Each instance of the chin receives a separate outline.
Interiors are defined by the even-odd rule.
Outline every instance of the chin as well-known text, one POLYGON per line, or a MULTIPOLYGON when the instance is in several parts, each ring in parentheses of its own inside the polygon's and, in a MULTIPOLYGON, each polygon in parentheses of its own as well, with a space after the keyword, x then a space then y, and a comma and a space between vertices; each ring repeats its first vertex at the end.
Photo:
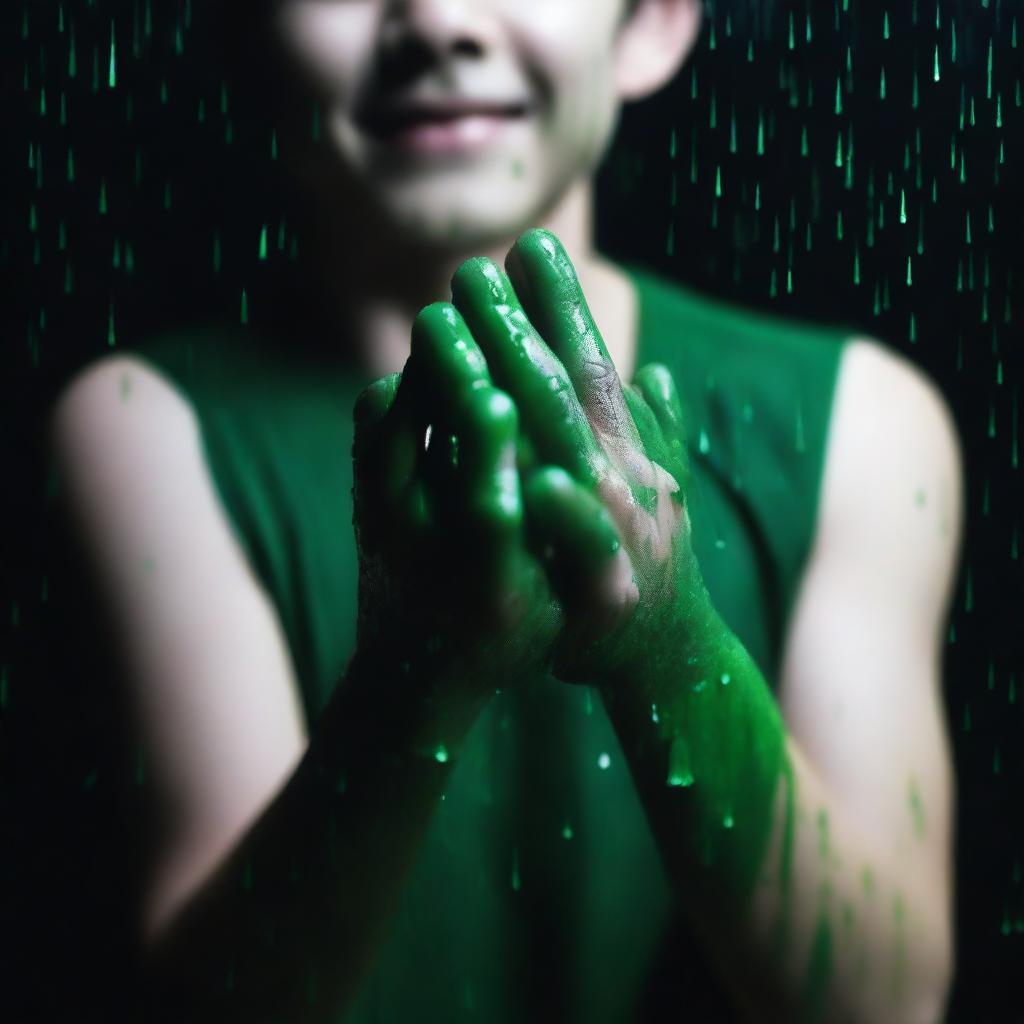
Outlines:
POLYGON ((537 221, 540 204, 518 204, 512 209, 508 200, 477 205, 468 204, 463 201, 446 201, 441 197, 428 197, 415 204, 382 204, 383 213, 393 234, 423 246, 460 253, 469 250, 481 253, 511 241, 537 221))

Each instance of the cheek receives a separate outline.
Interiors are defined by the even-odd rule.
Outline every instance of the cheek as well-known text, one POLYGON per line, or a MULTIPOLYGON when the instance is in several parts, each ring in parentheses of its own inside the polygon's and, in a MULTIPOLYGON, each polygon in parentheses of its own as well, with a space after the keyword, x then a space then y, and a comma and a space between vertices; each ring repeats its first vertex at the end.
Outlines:
POLYGON ((532 20, 522 15, 523 34, 520 41, 523 53, 534 67, 538 90, 546 95, 549 139, 556 151, 590 159, 601 151, 615 120, 617 109, 612 70, 611 40, 614 36, 614 7, 591 0, 525 0, 525 5, 537 16, 532 20))
POLYGON ((368 51, 373 28, 371 7, 364 4, 327 4, 313 0, 293 0, 282 6, 276 20, 278 38, 302 75, 315 92, 332 97, 350 98, 359 73, 360 62, 368 51))

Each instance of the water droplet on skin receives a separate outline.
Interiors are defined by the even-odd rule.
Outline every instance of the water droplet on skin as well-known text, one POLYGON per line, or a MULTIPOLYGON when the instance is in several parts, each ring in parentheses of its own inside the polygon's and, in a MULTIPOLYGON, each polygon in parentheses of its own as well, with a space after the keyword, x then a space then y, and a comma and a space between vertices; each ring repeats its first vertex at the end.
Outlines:
POLYGON ((610 757, 607 753, 603 752, 598 756, 598 766, 601 770, 605 770, 609 768, 611 761, 610 757))
POLYGON ((693 692, 697 693, 701 693, 706 688, 707 684, 707 680, 703 679, 693 684, 692 688, 693 692))
POLYGON ((723 817, 722 824, 725 829, 732 829, 734 826, 734 817, 731 812, 726 812, 723 817))
POLYGON ((656 705, 652 703, 651 708, 652 711, 651 716, 651 721, 656 724, 660 721, 657 710, 656 705))
POLYGON ((723 673, 720 678, 721 684, 724 686, 729 684, 731 680, 731 677, 729 673, 723 673))
POLYGON ((703 428, 700 430, 698 448, 701 454, 707 454, 710 449, 710 441, 707 433, 703 428))
POLYGON ((571 840, 573 837, 573 831, 569 822, 567 821, 564 826, 562 830, 562 837, 566 840, 571 840))
POLYGON ((447 762, 449 758, 448 752, 444 744, 438 744, 434 751, 434 759, 441 763, 447 762))

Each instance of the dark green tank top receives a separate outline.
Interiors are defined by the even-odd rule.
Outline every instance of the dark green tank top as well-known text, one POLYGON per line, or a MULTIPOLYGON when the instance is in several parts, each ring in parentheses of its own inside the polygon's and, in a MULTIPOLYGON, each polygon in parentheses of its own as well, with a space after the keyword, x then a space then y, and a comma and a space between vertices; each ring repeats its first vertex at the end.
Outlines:
MULTIPOLYGON (((337 1019, 358 1022, 611 1022, 656 1019, 671 1007, 688 1006, 688 1020, 728 1020, 730 1006, 684 926, 613 728, 595 691, 545 679, 497 695, 475 725, 425 838, 384 945, 354 1009, 337 1019)), ((851 331, 810 326, 730 308, 633 266, 624 266, 639 291, 638 366, 658 360, 670 367, 680 391, 693 470, 690 510, 696 554, 714 604, 776 687, 786 625, 812 541, 839 358, 851 331)), ((195 408, 211 476, 235 534, 278 611, 290 648, 308 721, 316 718, 345 669, 354 644, 357 565, 351 521, 351 408, 362 381, 322 360, 297 359, 281 343, 241 329, 158 337, 135 348, 176 385, 195 408)))

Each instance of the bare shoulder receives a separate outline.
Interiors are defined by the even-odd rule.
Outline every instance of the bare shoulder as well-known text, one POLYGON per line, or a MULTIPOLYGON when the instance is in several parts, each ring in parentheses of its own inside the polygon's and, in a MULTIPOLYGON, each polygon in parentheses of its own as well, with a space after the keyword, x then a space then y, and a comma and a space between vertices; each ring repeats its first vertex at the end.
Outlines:
POLYGON ((156 804, 167 820, 166 841, 152 866, 153 883, 142 912, 148 929, 158 925, 209 872, 287 778, 305 749, 307 734, 294 667, 275 605, 255 576, 221 504, 202 449, 198 418, 185 395, 146 360, 120 354, 105 357, 76 373, 56 398, 49 416, 49 448, 60 478, 62 499, 89 566, 90 585, 112 627, 117 659, 134 698, 132 727, 145 750, 156 804))
POLYGON ((905 357, 871 338, 855 337, 846 346, 840 368, 835 409, 839 427, 876 437, 900 427, 897 437, 889 433, 889 442, 905 439, 915 446, 918 454, 925 454, 920 445, 931 451, 935 458, 959 458, 959 441, 951 410, 940 388, 921 368, 905 357), (844 422, 845 417, 851 417, 851 423, 844 422))
POLYGON ((948 403, 938 385, 915 363, 872 339, 855 337, 846 346, 840 366, 826 455, 819 533, 841 528, 845 534, 874 526, 876 543, 887 533, 894 540, 899 524, 912 531, 921 519, 935 519, 935 529, 926 535, 945 540, 954 547, 962 526, 962 451, 956 425, 948 403), (890 529, 885 530, 882 518, 889 517, 890 529))
POLYGON ((82 368, 64 385, 51 406, 48 422, 49 439, 58 455, 82 450, 102 437, 106 453, 111 454, 121 446, 134 443, 137 437, 131 428, 146 428, 172 440, 176 437, 183 441, 196 439, 198 431, 194 413, 187 400, 169 380, 145 359, 130 353, 118 353, 101 357, 82 368))

